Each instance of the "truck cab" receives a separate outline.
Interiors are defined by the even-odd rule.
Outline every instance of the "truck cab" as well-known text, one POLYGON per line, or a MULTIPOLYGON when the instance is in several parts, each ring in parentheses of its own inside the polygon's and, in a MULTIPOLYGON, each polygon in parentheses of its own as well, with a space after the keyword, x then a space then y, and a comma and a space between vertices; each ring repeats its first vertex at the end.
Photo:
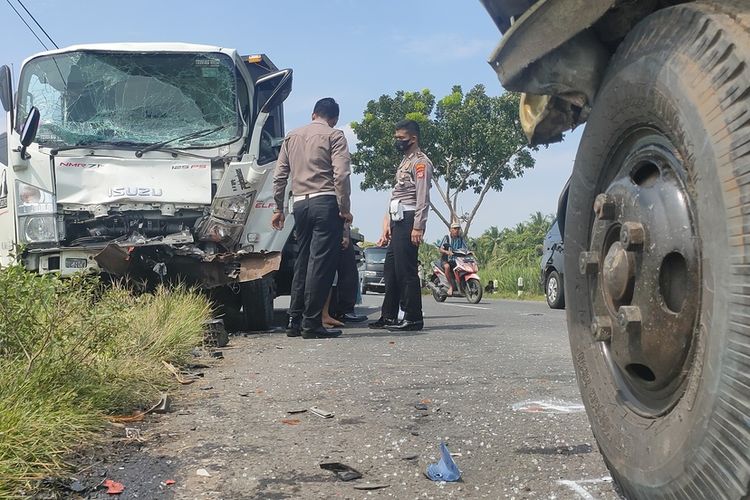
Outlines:
POLYGON ((0 95, 5 113, 7 135, 0 150, 5 167, 0 174, 7 202, 5 209, 0 208, 0 266, 17 260, 31 271, 66 275, 83 271, 130 277, 146 284, 177 279, 212 291, 230 289, 253 327, 268 327, 274 288, 273 273, 279 268, 282 250, 293 225, 282 231, 273 231, 270 222, 273 209, 272 174, 284 130, 283 102, 291 91, 292 69, 279 70, 266 55, 243 56, 233 49, 205 45, 140 43, 80 45, 35 55, 23 62, 16 93, 8 66, 0 68, 0 95))

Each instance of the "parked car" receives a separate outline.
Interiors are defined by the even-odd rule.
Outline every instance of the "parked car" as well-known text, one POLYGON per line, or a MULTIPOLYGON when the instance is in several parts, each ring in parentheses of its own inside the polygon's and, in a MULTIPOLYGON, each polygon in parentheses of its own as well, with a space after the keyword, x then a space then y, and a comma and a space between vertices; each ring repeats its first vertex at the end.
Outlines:
POLYGON ((366 294, 369 291, 385 292, 384 270, 384 266, 387 248, 381 247, 371 247, 364 250, 365 260, 363 275, 362 294, 366 294))
POLYGON ((543 252, 541 260, 541 266, 540 283, 544 290, 547 302, 550 308, 555 309, 563 309, 565 306, 565 302, 563 282, 564 277, 563 270, 564 261, 563 246, 563 241, 559 225, 556 219, 545 237, 543 247, 543 252))

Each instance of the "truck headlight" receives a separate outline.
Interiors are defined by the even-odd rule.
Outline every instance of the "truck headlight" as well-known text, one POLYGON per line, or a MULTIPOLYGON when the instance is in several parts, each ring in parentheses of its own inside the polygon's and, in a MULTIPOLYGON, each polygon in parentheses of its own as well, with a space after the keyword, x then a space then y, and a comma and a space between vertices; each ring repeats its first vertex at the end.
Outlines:
POLYGON ((21 235, 23 240, 28 243, 54 242, 58 240, 56 218, 54 215, 41 215, 37 216, 20 217, 19 221, 21 225, 21 235))
POLYGON ((56 201, 53 193, 16 180, 16 194, 17 214, 20 240, 25 243, 38 243, 57 242, 59 239, 56 214, 56 201))
POLYGON ((212 214, 214 216, 229 221, 240 223, 244 223, 251 206, 252 197, 240 196, 231 196, 233 197, 219 198, 215 198, 212 214))
POLYGON ((16 192, 17 214, 20 216, 35 214, 54 214, 56 210, 56 204, 54 194, 31 185, 16 180, 16 192))

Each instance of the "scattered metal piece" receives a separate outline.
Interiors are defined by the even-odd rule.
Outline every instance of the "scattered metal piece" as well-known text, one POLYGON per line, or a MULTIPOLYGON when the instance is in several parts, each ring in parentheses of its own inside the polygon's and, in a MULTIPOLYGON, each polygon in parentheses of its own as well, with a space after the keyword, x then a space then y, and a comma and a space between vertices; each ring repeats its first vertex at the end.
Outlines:
POLYGON ((407 455, 402 457, 401 459, 405 461, 415 460, 420 456, 417 454, 410 454, 412 455, 407 455))
POLYGON ((323 410, 317 407, 312 407, 308 410, 312 413, 323 418, 332 418, 334 417, 334 413, 323 410))
POLYGON ((360 472, 347 465, 337 462, 328 462, 319 464, 321 469, 328 470, 335 473, 338 478, 343 481, 349 481, 361 478, 363 477, 360 472))
POLYGON ((210 386, 201 387, 200 390, 206 391, 211 390, 215 387, 208 385, 210 386))
POLYGON ((158 414, 164 414, 169 412, 171 408, 171 398, 167 393, 163 393, 160 400, 153 407, 149 409, 146 413, 150 413, 152 412, 158 414))
POLYGON ((211 352, 211 357, 219 359, 223 359, 224 357, 223 352, 221 351, 215 351, 211 352))
POLYGON ((295 414, 299 414, 304 413, 308 411, 307 409, 294 409, 292 410, 287 410, 286 414, 287 413, 291 415, 295 414))
POLYGON ((418 403, 414 405, 415 409, 423 411, 427 411, 429 409, 427 404, 422 403, 418 403))

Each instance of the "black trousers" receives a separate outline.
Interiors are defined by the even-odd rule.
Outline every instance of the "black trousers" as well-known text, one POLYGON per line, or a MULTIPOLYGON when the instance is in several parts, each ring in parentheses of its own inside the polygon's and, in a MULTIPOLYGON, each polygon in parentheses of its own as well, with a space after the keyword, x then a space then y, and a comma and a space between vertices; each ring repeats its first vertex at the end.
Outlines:
POLYGON ((341 249, 340 259, 338 263, 338 277, 335 296, 332 300, 330 309, 333 315, 340 316, 354 311, 359 283, 359 273, 357 267, 354 245, 350 241, 350 245, 345 249, 341 249))
POLYGON ((423 321, 422 306, 421 285, 418 273, 418 247, 412 244, 411 239, 414 217, 414 211, 405 211, 403 220, 390 223, 391 239, 384 263, 385 295, 381 315, 385 319, 397 319, 399 304, 403 305, 405 314, 404 319, 410 321, 423 321))
POLYGON ((295 220, 295 233, 298 244, 298 249, 292 285, 289 315, 295 319, 302 318, 302 326, 305 330, 322 326, 322 309, 330 291, 338 263, 343 230, 343 221, 339 215, 339 209, 336 197, 326 195, 295 202, 293 208, 295 220))

